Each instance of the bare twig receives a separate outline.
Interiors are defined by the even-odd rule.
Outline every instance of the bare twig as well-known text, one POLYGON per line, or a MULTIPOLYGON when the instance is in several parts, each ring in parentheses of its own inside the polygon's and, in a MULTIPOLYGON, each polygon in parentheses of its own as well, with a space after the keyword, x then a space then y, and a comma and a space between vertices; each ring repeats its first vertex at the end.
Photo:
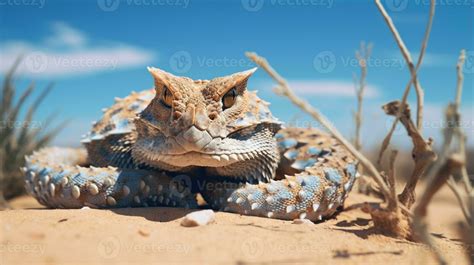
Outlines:
POLYGON ((459 204, 465 218, 467 222, 467 224, 471 224, 472 222, 472 218, 468 209, 468 207, 465 203, 462 197, 461 192, 458 188, 455 181, 454 180, 451 175, 447 182, 448 187, 452 190, 459 204))
MULTIPOLYGON (((473 193, 473 188, 470 182, 469 177, 469 176, 466 165, 461 170, 460 172, 461 174, 463 184, 467 194, 469 194, 473 193)), ((460 145, 459 149, 459 153, 463 155, 463 157, 466 157, 466 151, 465 146, 466 138, 464 134, 463 135, 459 137, 459 145, 460 145)))
POLYGON ((446 161, 426 188, 421 198, 414 211, 413 229, 416 233, 417 237, 433 249, 433 252, 438 260, 440 264, 447 264, 446 259, 442 256, 441 251, 437 248, 432 239, 427 229, 427 225, 425 219, 427 215, 427 208, 431 200, 434 195, 447 181, 453 173, 463 166, 464 160, 458 155, 453 155, 446 160, 446 161))
MULTIPOLYGON (((412 151, 412 155, 415 163, 415 167, 410 178, 407 182, 403 191, 399 196, 399 201, 409 209, 415 201, 415 188, 418 181, 428 167, 437 157, 435 153, 432 149, 432 139, 425 141, 413 122, 411 116, 409 105, 407 105, 400 117, 400 121, 406 129, 409 137, 411 137, 414 147, 412 151)), ((383 108, 387 115, 398 115, 401 103, 398 101, 394 101, 385 105, 383 108)))
MULTIPOLYGON (((459 110, 461 101, 463 78, 462 70, 465 58, 465 52, 462 50, 457 65, 457 71, 458 77, 455 102, 449 104, 446 113, 446 120, 448 125, 444 131, 444 140, 439 162, 433 168, 429 183, 414 212, 413 229, 416 233, 418 238, 431 247, 438 260, 441 264, 448 264, 444 258, 441 251, 437 249, 432 239, 427 230, 427 225, 425 220, 427 207, 435 193, 446 183, 454 193, 466 220, 467 225, 461 225, 459 229, 468 234, 472 233, 472 208, 470 212, 469 210, 472 205, 468 206, 470 202, 465 202, 453 178, 453 174, 459 170, 466 175, 463 179, 469 199, 472 200, 472 189, 471 185, 467 179, 467 172, 465 164, 466 155, 465 152, 465 137, 464 133, 460 127, 460 114, 459 110), (458 140, 459 145, 457 151, 453 155, 450 149, 452 141, 455 136, 458 140)), ((465 237, 467 244, 471 238, 465 237)))
MULTIPOLYGON (((471 224, 467 224, 462 221, 458 221, 456 227, 457 233, 460 239, 466 244, 465 251, 467 258, 470 262, 467 264, 474 264, 474 257, 473 252, 474 242, 473 227, 471 222, 471 224)), ((471 212, 471 216, 474 215, 474 204, 473 204, 471 204, 471 208, 470 206, 471 212)), ((474 194, 469 197, 471 198, 470 199, 471 203, 473 203, 474 201, 474 194)))
POLYGON ((431 30, 433 20, 435 11, 435 0, 431 0, 430 5, 430 11, 429 18, 427 26, 425 33, 416 67, 414 65, 411 56, 402 39, 398 31, 390 17, 379 0, 375 0, 376 4, 386 21, 395 38, 400 49, 409 67, 410 72, 413 80, 409 83, 413 82, 417 93, 417 103, 418 107, 417 112, 417 127, 420 132, 422 131, 423 109, 424 93, 418 80, 417 75, 417 71, 423 59, 431 30))
MULTIPOLYGON (((461 236, 461 237, 466 244, 467 244, 468 248, 466 248, 466 253, 470 262, 470 264, 474 264, 474 257, 473 253, 474 241, 473 224, 471 220, 471 223, 466 224, 463 222, 458 222, 458 231, 461 236)), ((468 202, 469 216, 473 217, 474 215, 474 192, 471 192, 468 196, 468 202)))
POLYGON ((252 60, 261 67, 279 84, 278 89, 278 93, 289 98, 291 102, 310 115, 321 124, 342 144, 355 156, 371 175, 377 184, 385 200, 388 205, 398 205, 398 208, 388 210, 380 204, 374 205, 366 205, 364 211, 370 213, 374 221, 374 225, 379 228, 381 232, 397 238, 401 238, 410 239, 412 234, 410 226, 410 219, 412 215, 409 209, 402 204, 396 203, 397 197, 392 194, 382 175, 368 159, 363 155, 348 141, 340 133, 327 119, 327 118, 305 101, 297 97, 291 89, 288 84, 269 64, 265 58, 259 56, 255 53, 246 52, 246 56, 252 60))
MULTIPOLYGON (((361 139, 362 113, 363 99, 366 87, 367 65, 368 60, 371 55, 372 49, 372 43, 367 45, 363 42, 361 42, 359 50, 355 51, 355 56, 358 61, 360 68, 360 77, 358 78, 355 73, 353 74, 354 82, 354 86, 356 94, 357 102, 357 109, 354 115, 355 125, 355 129, 354 146, 359 152, 362 148, 361 139)), ((373 186, 373 182, 370 177, 365 174, 361 171, 361 176, 358 180, 357 184, 358 184, 357 188, 359 192, 367 195, 371 193, 375 193, 380 195, 373 186)))
MULTIPOLYGON (((460 110, 464 79, 463 70, 464 65, 466 56, 465 55, 465 50, 461 50, 457 65, 456 67, 457 71, 457 77, 456 96, 454 105, 455 107, 455 113, 452 115, 457 118, 456 128, 455 132, 456 132, 458 138, 459 148, 459 153, 466 159, 466 150, 465 146, 466 140, 466 136, 464 132, 460 126, 461 117, 460 110)), ((461 174, 463 183, 468 194, 472 193, 472 187, 469 178, 466 166, 461 169, 461 174)))
POLYGON ((331 134, 349 150, 360 162, 368 171, 372 176, 380 188, 383 195, 386 201, 390 201, 390 191, 383 178, 374 165, 349 142, 342 135, 323 114, 322 114, 305 101, 296 96, 289 86, 286 80, 282 77, 271 67, 266 59, 252 52, 247 52, 246 56, 253 61, 267 72, 278 84, 279 93, 289 98, 291 102, 312 116, 316 120, 321 123, 324 127, 328 129, 331 134))
MULTIPOLYGON (((383 6, 380 2, 380 0, 375 0, 376 5, 381 13, 394 36, 395 39, 409 67, 411 75, 410 80, 406 86, 401 102, 402 102, 400 112, 403 112, 409 95, 411 84, 414 84, 417 95, 417 127, 420 132, 422 132, 423 116, 423 104, 424 93, 417 78, 417 72, 423 60, 430 34, 435 11, 435 0, 431 0, 430 4, 430 13, 424 37, 416 66, 414 66, 411 56, 391 18, 388 14, 383 6)), ((383 141, 379 156, 378 163, 380 164, 383 155, 389 144, 396 127, 399 120, 399 115, 397 115, 388 134, 383 141)))
MULTIPOLYGON (((451 145, 454 138, 457 138, 458 146, 458 150, 454 151, 463 159, 466 160, 465 145, 466 136, 460 126, 461 114, 459 110, 461 103, 463 83, 463 75, 462 71, 465 59, 465 52, 463 49, 460 54, 456 68, 457 70, 457 81, 455 102, 448 104, 446 112, 446 121, 447 125, 444 131, 444 140, 440 157, 440 162, 433 167, 432 172, 438 172, 448 156, 452 153, 451 149, 451 145)), ((472 217, 469 213, 467 203, 463 198, 452 176, 447 183, 455 195, 462 210, 468 225, 471 224, 472 217)), ((467 195, 471 194, 472 187, 469 181, 466 167, 465 165, 461 167, 460 171, 467 195)))
MULTIPOLYGON (((397 150, 392 150, 391 157, 390 155, 390 160, 389 171, 387 176, 387 180, 390 190, 391 196, 396 199, 396 193, 395 174, 395 163, 398 152, 397 150)), ((388 210, 398 209, 398 200, 393 200, 394 205, 388 205, 388 210)))
MULTIPOLYGON (((360 68, 360 77, 356 83, 355 87, 357 99, 357 110, 354 116, 355 122, 355 134, 354 145, 357 150, 361 150, 361 142, 360 137, 361 139, 360 133, 362 121, 362 106, 364 94, 366 86, 367 66, 367 62, 371 54, 372 48, 372 44, 369 43, 367 46, 362 42, 359 50, 355 54, 359 64, 360 68)), ((356 82, 357 81, 357 77, 354 76, 356 82)))
POLYGON ((457 77, 456 93, 455 102, 448 104, 445 114, 446 124, 448 125, 444 129, 444 140, 442 148, 442 152, 440 154, 440 163, 433 168, 432 172, 437 172, 441 166, 445 159, 450 153, 450 148, 453 138, 456 137, 461 138, 462 142, 459 147, 462 149, 464 141, 464 134, 459 127, 461 117, 459 109, 461 104, 462 91, 463 83, 463 75, 462 71, 465 59, 465 52, 463 49, 460 54, 456 68, 458 79, 457 77))
POLYGON ((457 80, 456 93, 455 104, 458 110, 460 108, 463 88, 464 75, 463 77, 463 69, 466 57, 465 55, 465 51, 464 49, 460 51, 460 55, 458 59, 458 62, 456 66, 457 74, 457 80))

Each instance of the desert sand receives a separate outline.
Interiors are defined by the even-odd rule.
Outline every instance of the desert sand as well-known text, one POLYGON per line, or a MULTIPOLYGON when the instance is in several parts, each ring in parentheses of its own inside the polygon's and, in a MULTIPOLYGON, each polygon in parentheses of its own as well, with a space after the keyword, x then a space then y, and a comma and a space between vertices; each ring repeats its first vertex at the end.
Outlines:
MULTIPOLYGON (((302 224, 294 224, 290 221, 286 221, 244 216, 228 213, 217 213, 215 223, 206 226, 189 228, 180 226, 180 220, 189 210, 170 208, 132 208, 109 210, 83 209, 73 210, 58 210, 44 209, 31 198, 23 197, 10 202, 15 209, 0 212, 1 264, 146 264, 150 263, 157 264, 181 263, 190 264, 283 264, 293 263, 302 264, 437 264, 427 247, 422 244, 387 237, 378 233, 371 228, 370 216, 354 206, 365 201, 375 201, 376 199, 352 192, 345 204, 346 209, 332 219, 314 225, 302 224)), ((466 246, 461 243, 454 224, 463 217, 452 193, 444 187, 429 208, 430 231, 435 235, 435 241, 451 264, 468 264, 465 250, 466 246)))

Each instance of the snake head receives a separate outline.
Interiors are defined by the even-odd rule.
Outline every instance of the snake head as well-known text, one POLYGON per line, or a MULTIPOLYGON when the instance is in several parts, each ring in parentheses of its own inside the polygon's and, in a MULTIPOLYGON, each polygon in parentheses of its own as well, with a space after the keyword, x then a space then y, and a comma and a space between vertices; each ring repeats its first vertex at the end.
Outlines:
POLYGON ((247 82, 251 75, 255 72, 256 68, 209 80, 194 80, 190 78, 177 76, 157 68, 149 67, 149 71, 153 77, 156 95, 135 121, 138 135, 137 140, 133 148, 133 155, 138 161, 151 165, 171 170, 190 166, 211 167, 223 167, 250 159, 254 159, 271 152, 276 152, 273 136, 281 127, 280 122, 272 116, 267 103, 259 98, 256 93, 247 90, 247 82))

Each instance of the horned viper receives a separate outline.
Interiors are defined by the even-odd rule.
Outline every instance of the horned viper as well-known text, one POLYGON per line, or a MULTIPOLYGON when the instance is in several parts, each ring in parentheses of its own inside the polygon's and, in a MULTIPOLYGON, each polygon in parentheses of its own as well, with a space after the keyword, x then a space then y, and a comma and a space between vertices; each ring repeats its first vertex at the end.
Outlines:
POLYGON ((316 221, 334 214, 343 203, 354 183, 357 172, 357 161, 337 140, 320 130, 309 128, 285 128, 270 112, 268 103, 258 97, 256 92, 247 91, 247 81, 257 68, 210 80, 195 80, 185 77, 179 77, 156 68, 148 68, 154 79, 154 88, 130 95, 122 99, 116 98, 116 103, 104 111, 102 119, 94 123, 92 129, 83 139, 85 149, 47 147, 26 158, 26 167, 22 168, 27 191, 42 204, 52 208, 79 208, 86 206, 99 208, 120 207, 167 206, 197 208, 196 194, 200 193, 211 208, 248 215, 285 219, 305 218, 316 221))

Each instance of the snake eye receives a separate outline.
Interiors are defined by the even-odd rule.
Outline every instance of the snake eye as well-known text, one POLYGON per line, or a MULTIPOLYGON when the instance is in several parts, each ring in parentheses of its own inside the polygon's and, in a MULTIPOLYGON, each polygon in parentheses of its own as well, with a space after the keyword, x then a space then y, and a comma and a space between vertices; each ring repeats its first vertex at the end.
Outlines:
POLYGON ((166 106, 166 107, 171 108, 172 103, 174 99, 173 95, 172 94, 166 86, 164 86, 161 98, 161 103, 166 106))
POLYGON ((224 110, 233 106, 235 102, 237 96, 237 92, 235 87, 234 87, 225 94, 222 99, 223 106, 224 110))

